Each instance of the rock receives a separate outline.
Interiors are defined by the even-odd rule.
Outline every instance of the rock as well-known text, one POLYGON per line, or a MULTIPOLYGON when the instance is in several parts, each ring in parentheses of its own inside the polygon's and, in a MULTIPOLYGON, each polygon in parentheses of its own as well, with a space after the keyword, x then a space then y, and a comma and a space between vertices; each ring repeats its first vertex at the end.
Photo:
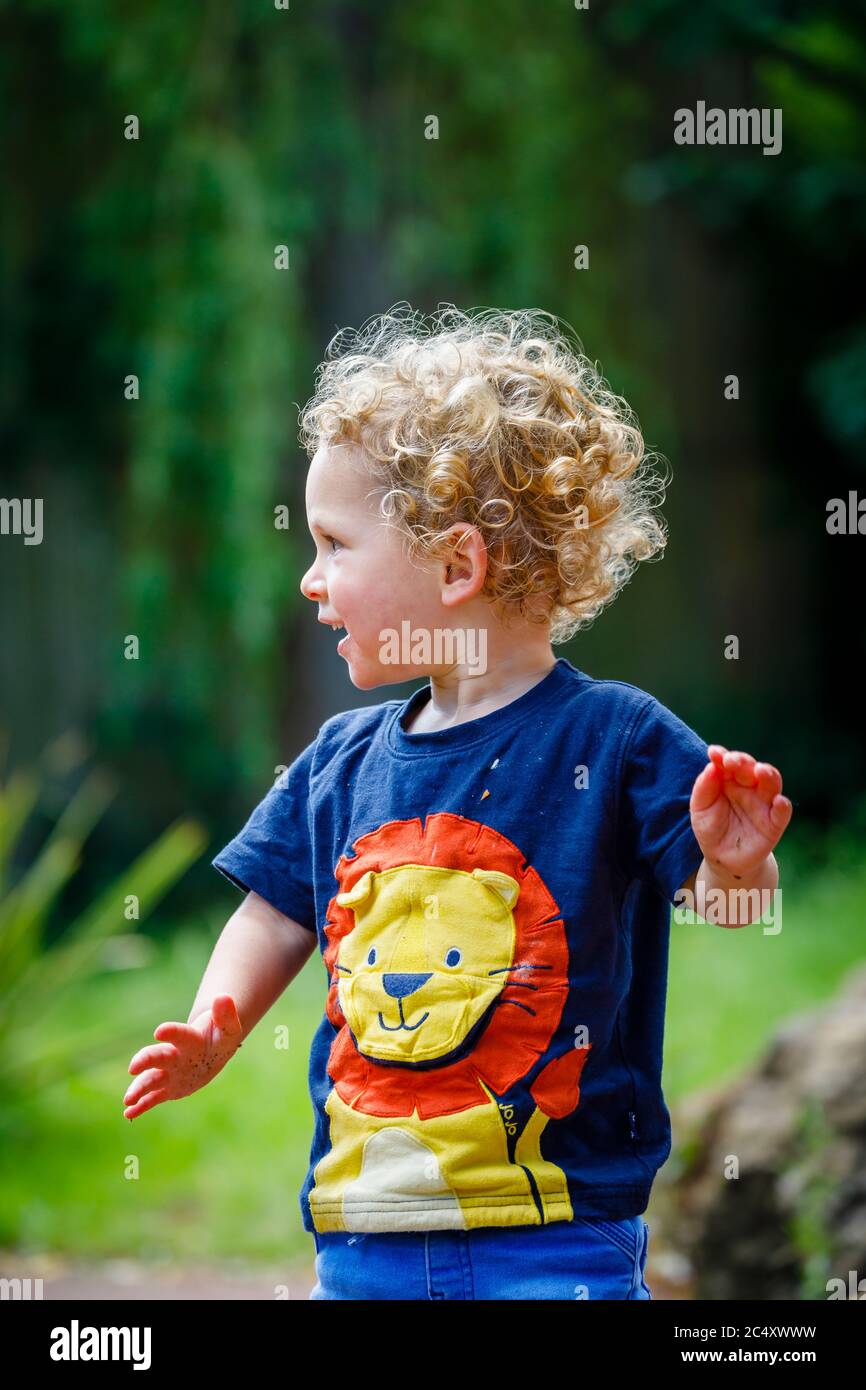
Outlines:
POLYGON ((827 1299, 829 1278, 853 1285, 866 1275, 866 969, 859 967, 845 980, 841 993, 831 1001, 780 1026, 758 1065, 731 1085, 703 1092, 671 1107, 675 1149, 654 1190, 654 1212, 664 1245, 689 1260, 696 1299, 827 1299))

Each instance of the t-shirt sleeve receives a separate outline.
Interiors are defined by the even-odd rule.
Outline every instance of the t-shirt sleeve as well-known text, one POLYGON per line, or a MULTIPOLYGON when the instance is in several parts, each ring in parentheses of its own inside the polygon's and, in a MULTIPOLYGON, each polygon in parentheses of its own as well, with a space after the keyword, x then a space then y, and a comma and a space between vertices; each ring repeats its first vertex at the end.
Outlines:
POLYGON ((311 931, 316 932, 316 919, 309 810, 309 779, 316 743, 315 739, 280 776, 250 816, 245 826, 212 861, 213 866, 241 889, 255 892, 284 914, 311 931))
POLYGON ((689 807, 693 783, 709 762, 707 745, 699 735, 653 696, 635 719, 622 760, 617 838, 620 861, 630 877, 636 877, 654 887, 672 904, 677 890, 701 864, 703 855, 692 828, 689 807))

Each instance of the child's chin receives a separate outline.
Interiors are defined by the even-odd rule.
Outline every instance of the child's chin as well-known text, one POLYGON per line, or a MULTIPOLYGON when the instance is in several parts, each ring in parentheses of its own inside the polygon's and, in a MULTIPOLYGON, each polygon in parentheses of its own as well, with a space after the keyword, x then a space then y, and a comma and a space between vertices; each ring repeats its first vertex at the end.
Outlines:
POLYGON ((358 689, 365 690, 372 689, 385 685, 403 683, 412 678, 415 673, 408 675, 401 669, 390 666, 384 666, 377 662, 356 661, 347 662, 348 675, 353 685, 358 689))
POLYGON ((346 667, 351 682, 357 689, 370 689, 381 683, 381 679, 366 661, 357 657, 352 660, 346 660, 346 667))

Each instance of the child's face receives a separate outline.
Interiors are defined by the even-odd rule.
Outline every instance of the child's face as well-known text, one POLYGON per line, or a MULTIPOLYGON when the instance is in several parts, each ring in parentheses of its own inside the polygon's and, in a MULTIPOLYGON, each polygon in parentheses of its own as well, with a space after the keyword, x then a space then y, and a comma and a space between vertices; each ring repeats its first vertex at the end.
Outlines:
POLYGON ((316 545, 316 559, 301 580, 301 593, 319 605, 319 620, 343 623, 348 635, 342 637, 337 649, 347 662, 352 683, 360 689, 415 679, 431 673, 422 666, 383 663, 379 655, 388 655, 383 636, 385 628, 401 633, 401 623, 408 618, 413 628, 434 629, 446 625, 446 610, 439 599, 445 565, 424 567, 407 559, 402 536, 379 516, 374 480, 364 464, 362 452, 356 445, 321 445, 310 464, 306 489, 307 522, 316 545))

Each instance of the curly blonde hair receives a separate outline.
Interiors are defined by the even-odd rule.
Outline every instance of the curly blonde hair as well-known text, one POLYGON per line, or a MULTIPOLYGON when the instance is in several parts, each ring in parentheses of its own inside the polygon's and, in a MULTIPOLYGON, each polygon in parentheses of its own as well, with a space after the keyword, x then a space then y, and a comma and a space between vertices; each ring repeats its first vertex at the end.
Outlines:
POLYGON ((555 316, 540 310, 483 310, 467 313, 442 303, 428 322, 404 301, 356 329, 335 334, 316 373, 315 393, 300 413, 300 440, 311 458, 321 444, 352 443, 362 446, 380 496, 380 514, 405 535, 410 556, 443 554, 444 533, 458 520, 476 525, 488 548, 488 571, 482 593, 498 608, 515 608, 530 621, 549 621, 551 642, 563 642, 589 624, 629 580, 638 562, 663 551, 667 538, 664 522, 650 511, 663 499, 665 481, 652 470, 638 423, 626 402, 615 394, 555 316))

